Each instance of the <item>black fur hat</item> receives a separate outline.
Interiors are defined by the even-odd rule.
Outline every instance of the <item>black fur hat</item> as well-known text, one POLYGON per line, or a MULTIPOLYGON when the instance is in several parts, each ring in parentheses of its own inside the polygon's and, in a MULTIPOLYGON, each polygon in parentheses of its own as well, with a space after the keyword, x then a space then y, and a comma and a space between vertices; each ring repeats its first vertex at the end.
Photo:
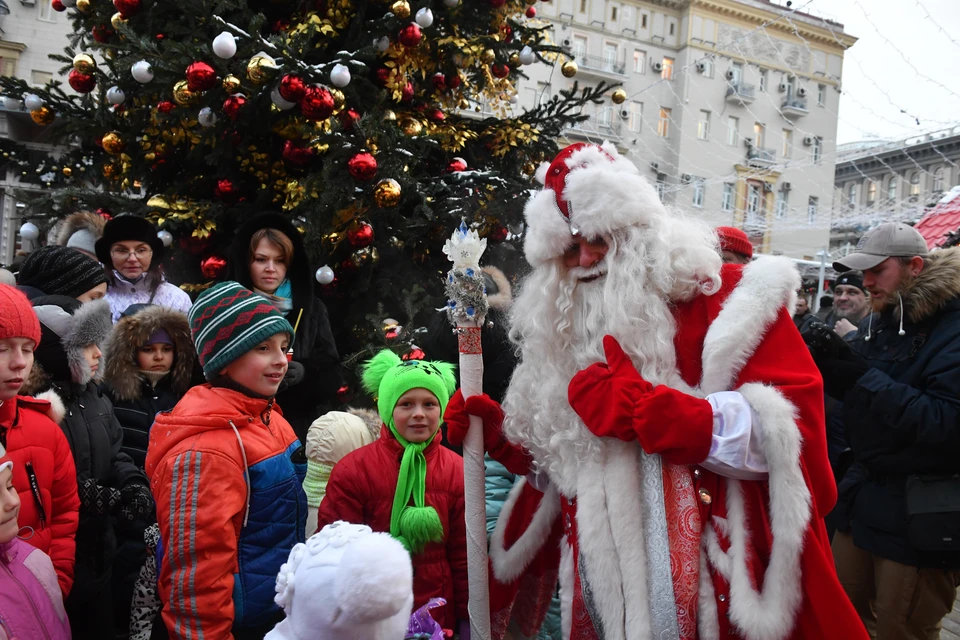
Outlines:
POLYGON ((98 259, 111 270, 113 265, 110 253, 111 246, 118 242, 131 240, 146 243, 152 248, 153 252, 151 263, 151 270, 162 263, 164 251, 164 246, 158 236, 156 227, 146 219, 133 215, 128 214, 115 217, 106 224, 103 235, 95 244, 98 259))

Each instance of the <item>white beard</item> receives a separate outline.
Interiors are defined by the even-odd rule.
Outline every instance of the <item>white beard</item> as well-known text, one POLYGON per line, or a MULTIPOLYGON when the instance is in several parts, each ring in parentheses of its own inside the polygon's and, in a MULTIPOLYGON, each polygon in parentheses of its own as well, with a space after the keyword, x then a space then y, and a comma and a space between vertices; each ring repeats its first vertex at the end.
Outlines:
POLYGON ((601 340, 608 334, 616 338, 646 381, 688 389, 677 372, 674 339, 676 328, 669 302, 688 299, 700 291, 714 292, 719 284, 720 260, 708 229, 682 221, 672 221, 670 225, 682 225, 685 245, 678 260, 677 251, 668 251, 664 236, 672 236, 674 229, 669 226, 658 233, 638 228, 624 229, 611 239, 609 252, 601 265, 608 269, 607 275, 591 282, 578 281, 578 270, 567 271, 558 259, 537 267, 524 282, 511 310, 511 337, 520 347, 521 357, 504 400, 505 432, 509 440, 524 445, 533 456, 538 471, 545 471, 565 496, 575 497, 579 469, 585 462, 601 460, 604 451, 603 440, 592 434, 569 405, 567 387, 576 373, 595 363, 606 361, 601 340))

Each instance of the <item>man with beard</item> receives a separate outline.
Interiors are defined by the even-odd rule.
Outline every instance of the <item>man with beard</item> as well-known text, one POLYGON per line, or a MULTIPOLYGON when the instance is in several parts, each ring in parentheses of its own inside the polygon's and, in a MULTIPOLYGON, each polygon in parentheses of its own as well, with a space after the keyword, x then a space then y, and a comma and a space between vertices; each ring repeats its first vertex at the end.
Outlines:
POLYGON ((536 173, 544 187, 526 205, 525 255, 533 268, 511 310, 511 336, 522 354, 502 407, 483 396, 453 398, 446 415, 451 440, 462 440, 471 413, 483 419, 486 450, 522 478, 505 504, 491 542, 492 577, 491 606, 495 636, 535 633, 559 574, 564 638, 579 640, 851 638, 867 637, 837 580, 822 520, 837 498, 826 455, 820 378, 790 317, 800 279, 789 259, 761 258, 747 266, 721 264, 717 237, 708 227, 666 211, 651 186, 613 145, 571 145, 536 173))
POLYGON ((859 272, 851 271, 842 274, 836 279, 833 310, 826 321, 840 336, 847 336, 851 333, 856 331, 856 326, 867 316, 870 311, 869 299, 864 285, 862 276, 859 272))
POLYGON ((849 345, 832 331, 813 332, 807 342, 823 376, 826 393, 843 402, 842 416, 845 433, 855 461, 840 481, 837 511, 842 517, 832 544, 839 578, 867 628, 877 639, 937 639, 942 619, 952 609, 960 570, 960 485, 956 479, 960 465, 960 248, 928 254, 924 238, 914 229, 901 223, 886 223, 865 234, 854 253, 834 264, 835 270, 863 269, 863 286, 869 291, 874 312, 860 323, 859 334, 849 345))

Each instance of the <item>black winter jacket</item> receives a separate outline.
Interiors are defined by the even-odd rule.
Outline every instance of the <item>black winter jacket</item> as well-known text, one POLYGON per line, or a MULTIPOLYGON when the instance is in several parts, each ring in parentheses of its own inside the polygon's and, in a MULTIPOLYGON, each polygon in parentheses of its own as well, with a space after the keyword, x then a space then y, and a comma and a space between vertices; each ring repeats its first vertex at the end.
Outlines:
POLYGON ((904 336, 899 335, 900 306, 864 319, 852 344, 871 367, 856 383, 845 397, 842 416, 846 435, 856 461, 840 482, 838 507, 846 513, 856 546, 877 555, 909 566, 960 567, 960 553, 953 557, 927 555, 912 547, 907 538, 905 495, 906 477, 912 474, 960 474, 960 249, 950 249, 928 256, 926 265, 913 284, 902 292, 905 309, 904 336))

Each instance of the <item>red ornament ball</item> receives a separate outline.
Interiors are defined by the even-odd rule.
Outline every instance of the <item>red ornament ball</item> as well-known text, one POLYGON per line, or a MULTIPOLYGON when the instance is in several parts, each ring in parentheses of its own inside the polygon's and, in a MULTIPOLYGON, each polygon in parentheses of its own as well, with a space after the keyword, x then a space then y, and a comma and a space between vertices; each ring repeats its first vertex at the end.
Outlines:
POLYGON ((214 196, 225 203, 231 204, 236 202, 239 198, 239 190, 231 180, 227 179, 219 179, 214 188, 214 196))
POLYGON ((66 10, 66 6, 62 2, 61 0, 51 0, 51 6, 55 11, 62 12, 66 10))
POLYGON ((128 18, 138 13, 141 8, 141 0, 113 0, 114 6, 123 18, 128 18))
POLYGON ((187 85, 190 90, 197 92, 206 91, 210 89, 215 85, 217 76, 216 72, 211 65, 205 62, 199 61, 189 65, 186 70, 186 75, 187 85))
POLYGON ((433 77, 432 81, 435 88, 438 92, 442 92, 446 91, 448 87, 446 77, 443 73, 436 73, 433 77))
POLYGON ((170 101, 161 101, 157 106, 158 111, 165 114, 170 113, 176 106, 174 102, 170 101))
POLYGON ((201 271, 204 277, 210 279, 218 279, 224 271, 228 262, 221 256, 214 254, 204 258, 201 262, 201 271))
POLYGON ((503 36, 505 42, 511 42, 513 39, 513 31, 512 27, 508 24, 504 24, 500 27, 500 31, 503 36))
POLYGON ((446 117, 443 111, 439 109, 432 109, 427 114, 430 119, 435 122, 442 122, 446 117))
POLYGON ((179 241, 179 245, 182 250, 192 255, 200 255, 207 252, 212 240, 210 236, 203 238, 198 238, 191 235, 185 235, 180 237, 179 241))
POLYGON ((414 96, 414 87, 412 82, 407 82, 402 90, 401 95, 401 102, 405 102, 404 103, 412 101, 414 96))
POLYGON ((455 157, 448 163, 447 167, 447 171, 449 173, 466 171, 468 167, 467 163, 464 159, 459 157, 455 157))
POLYGON ((510 71, 509 67, 505 64, 501 63, 492 64, 491 71, 494 76, 495 77, 500 79, 505 78, 509 75, 510 71))
POLYGON ((525 14, 526 17, 531 19, 536 17, 537 13, 535 6, 531 6, 526 9, 525 14))
POLYGON ((506 0, 489 0, 490 4, 495 8, 498 8, 502 7, 506 4, 506 0))
POLYGON ((490 230, 487 237, 491 242, 496 243, 500 243, 506 240, 508 234, 508 230, 505 226, 499 225, 490 230))
MULTIPOLYGON (((337 390, 336 394, 339 404, 346 404, 352 401, 353 395, 351 388, 347 385, 343 385, 337 390)), ((332 284, 327 286, 333 286, 332 284)))
POLYGON ((312 148, 308 146, 302 145, 292 140, 287 140, 284 144, 282 154, 283 159, 291 164, 298 166, 303 166, 309 163, 314 156, 314 152, 312 148))
POLYGON ((70 71, 68 78, 68 83, 73 89, 79 93, 89 93, 96 87, 96 79, 93 75, 81 73, 75 69, 70 71))
POLYGON ((348 240, 353 247, 358 248, 363 248, 368 246, 374 242, 374 229, 369 223, 362 223, 348 231, 347 236, 348 240))
POLYGON ((446 76, 447 86, 453 89, 459 88, 462 82, 460 77, 458 73, 453 73, 446 76))
POLYGON ((157 35, 156 33, 155 39, 159 41, 159 40, 163 40, 165 37, 166 36, 162 33, 158 33, 157 35))
POLYGON ((299 102, 303 116, 309 119, 316 120, 324 120, 328 118, 332 115, 335 108, 335 103, 331 92, 322 86, 313 85, 306 88, 302 98, 299 102))
POLYGON ((362 181, 370 180, 376 175, 378 166, 376 159, 373 155, 367 152, 362 152, 353 156, 348 162, 348 169, 350 174, 355 180, 362 181))
POLYGON ((306 88, 304 81, 299 76, 292 74, 287 74, 282 77, 278 86, 278 92, 283 99, 289 102, 298 102, 303 98, 306 88))
POLYGON ((402 360, 406 361, 413 360, 426 360, 426 355, 424 351, 418 347, 413 346, 410 351, 402 356, 402 360))
POLYGON ((98 216, 107 221, 114 219, 109 210, 102 208, 98 208, 95 212, 98 216))
MULTIPOLYGON (((105 25, 96 25, 91 29, 92 36, 95 41, 101 44, 106 44, 114 33, 113 29, 105 25)), ((54 9, 58 3, 62 6, 61 0, 53 0, 54 9)))
POLYGON ((223 111, 228 118, 234 121, 238 118, 241 109, 246 103, 246 97, 240 94, 235 94, 227 98, 224 102, 223 107, 223 111))
POLYGON ((353 109, 350 109, 343 111, 339 114, 339 118, 342 128, 346 130, 351 130, 361 117, 357 111, 353 109))
POLYGON ((382 86, 386 86, 389 81, 390 76, 391 72, 389 68, 384 67, 376 68, 375 74, 375 78, 377 83, 382 86))
POLYGON ((404 46, 408 48, 412 48, 418 46, 422 39, 422 34, 421 29, 417 23, 411 23, 400 30, 398 37, 399 42, 404 46))

